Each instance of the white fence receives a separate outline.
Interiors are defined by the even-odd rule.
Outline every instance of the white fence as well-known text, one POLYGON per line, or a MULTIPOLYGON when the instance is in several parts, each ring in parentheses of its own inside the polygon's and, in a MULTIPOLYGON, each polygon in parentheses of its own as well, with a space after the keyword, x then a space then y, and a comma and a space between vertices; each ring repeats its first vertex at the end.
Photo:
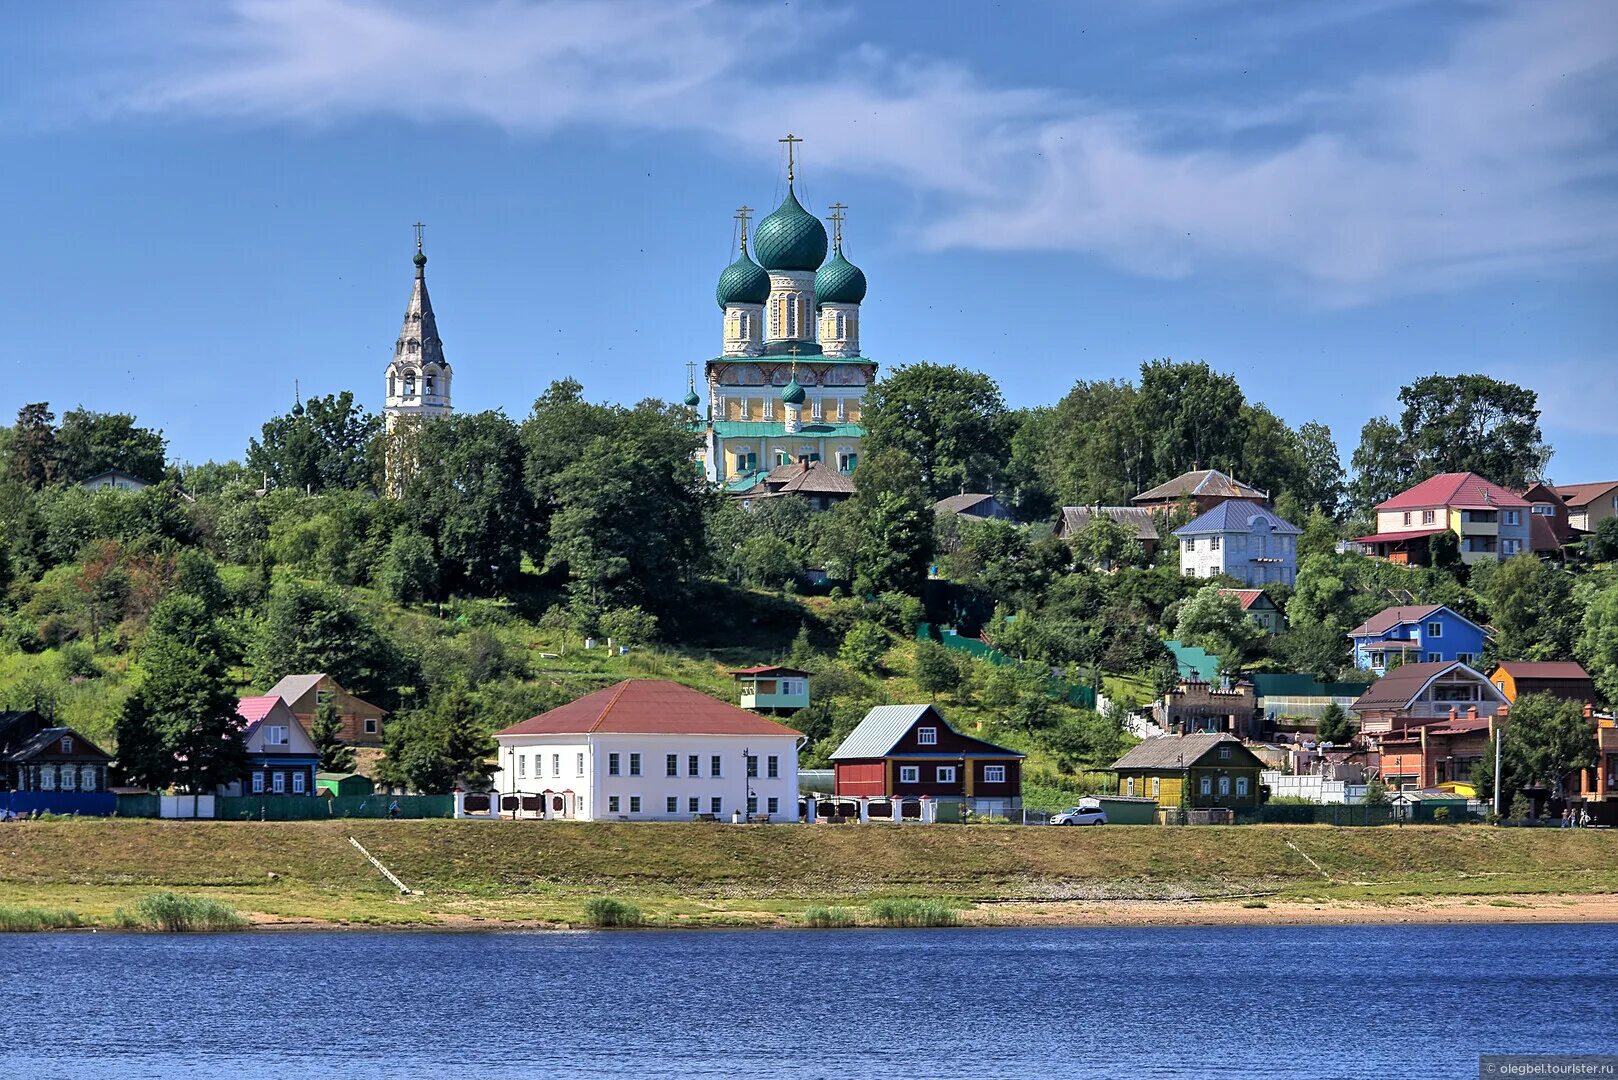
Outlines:
POLYGON ((160 817, 167 819, 192 818, 211 819, 215 817, 215 795, 162 795, 160 799, 160 817))
POLYGON ((1322 805, 1358 805, 1364 801, 1366 785, 1349 783, 1342 780, 1331 780, 1318 775, 1291 775, 1272 770, 1261 772, 1261 783, 1269 788, 1270 798, 1295 798, 1322 805))

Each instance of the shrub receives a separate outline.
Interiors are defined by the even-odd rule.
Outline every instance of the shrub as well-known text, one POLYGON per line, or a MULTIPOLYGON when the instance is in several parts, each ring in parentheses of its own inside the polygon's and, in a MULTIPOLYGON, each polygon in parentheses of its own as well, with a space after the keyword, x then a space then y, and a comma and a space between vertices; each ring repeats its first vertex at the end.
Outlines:
POLYGON ((943 901, 911 898, 879 899, 871 903, 869 909, 872 920, 879 925, 893 927, 942 927, 960 925, 959 913, 943 901))
POLYGON ((248 921, 230 906, 214 899, 186 896, 166 891, 145 896, 137 905, 134 913, 118 912, 119 924, 131 928, 152 929, 167 932, 193 932, 239 930, 247 927, 248 921))
POLYGON ((75 912, 65 909, 48 909, 21 907, 0 906, 0 932, 24 932, 76 928, 84 925, 83 919, 75 912))
POLYGON ((600 927, 628 927, 641 925, 644 916, 641 910, 633 905, 611 898, 599 897, 590 899, 584 906, 585 921, 591 926, 600 927))
POLYGON ((836 907, 815 906, 807 909, 804 916, 806 925, 816 928, 846 928, 855 925, 854 915, 844 908, 836 907))

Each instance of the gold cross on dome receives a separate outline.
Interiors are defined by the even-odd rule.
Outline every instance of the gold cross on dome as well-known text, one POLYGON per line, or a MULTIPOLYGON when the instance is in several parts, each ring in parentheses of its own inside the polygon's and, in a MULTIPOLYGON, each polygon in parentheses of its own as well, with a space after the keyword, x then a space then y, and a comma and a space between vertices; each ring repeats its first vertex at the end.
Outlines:
POLYGON ((789 185, 794 179, 794 144, 803 142, 804 140, 789 133, 786 137, 777 140, 778 142, 785 143, 787 147, 789 156, 788 169, 788 175, 789 185))
POLYGON ((829 218, 834 224, 834 249, 840 249, 842 238, 842 225, 846 217, 847 205, 839 202, 831 205, 829 218))
POLYGON ((739 207, 733 216, 740 224, 740 248, 745 251, 748 232, 748 223, 751 216, 754 212, 753 208, 744 205, 739 207))
POLYGON ((418 221, 413 227, 415 231, 416 241, 418 252, 422 250, 423 244, 423 236, 424 224, 418 221))

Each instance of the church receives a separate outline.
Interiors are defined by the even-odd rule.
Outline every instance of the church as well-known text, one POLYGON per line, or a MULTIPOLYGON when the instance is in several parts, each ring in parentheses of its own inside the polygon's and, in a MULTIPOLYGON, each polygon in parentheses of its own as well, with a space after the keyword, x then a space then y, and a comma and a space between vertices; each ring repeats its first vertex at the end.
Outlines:
MULTIPOLYGON (((740 241, 738 256, 720 275, 715 297, 724 319, 721 355, 705 362, 704 375, 708 404, 699 424, 704 440, 698 455, 708 479, 734 496, 767 495, 766 478, 777 468, 807 465, 851 477, 859 461, 864 397, 878 366, 860 352, 860 307, 868 291, 865 275, 843 252, 843 205, 832 206, 833 236, 796 198, 792 148, 797 139, 787 136, 788 188, 781 205, 757 224, 749 252, 748 207, 739 211, 740 241)), ((702 400, 693 381, 685 404, 700 411, 702 400)))

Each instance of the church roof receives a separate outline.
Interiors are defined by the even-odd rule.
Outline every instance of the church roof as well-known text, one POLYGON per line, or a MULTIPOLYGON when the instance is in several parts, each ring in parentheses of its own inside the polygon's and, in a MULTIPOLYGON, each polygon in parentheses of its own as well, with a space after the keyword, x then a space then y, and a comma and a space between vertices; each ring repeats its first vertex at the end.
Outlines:
POLYGON ((731 304, 762 305, 767 301, 770 290, 769 274, 749 256, 744 245, 737 259, 722 272, 716 290, 716 301, 722 309, 731 304))
POLYGON ((858 304, 863 302, 867 291, 867 281, 863 271, 846 259, 839 246, 831 259, 816 272, 815 287, 817 304, 834 303, 858 304))
POLYGON ((791 435, 807 438, 861 438, 866 433, 863 425, 851 423, 803 423, 797 432, 787 433, 784 421, 715 421, 712 425, 716 434, 722 438, 759 437, 783 437, 791 435))
POLYGON ((828 247, 827 233, 821 221, 802 207, 789 183, 789 189, 781 205, 760 223, 754 236, 755 250, 762 266, 768 270, 793 271, 815 271, 825 260, 828 247))
POLYGON ((425 256, 419 248, 415 257, 415 278, 394 355, 395 360, 418 359, 421 366, 435 364, 448 369, 425 280, 425 256), (413 341, 418 346, 414 351, 408 347, 413 341))

